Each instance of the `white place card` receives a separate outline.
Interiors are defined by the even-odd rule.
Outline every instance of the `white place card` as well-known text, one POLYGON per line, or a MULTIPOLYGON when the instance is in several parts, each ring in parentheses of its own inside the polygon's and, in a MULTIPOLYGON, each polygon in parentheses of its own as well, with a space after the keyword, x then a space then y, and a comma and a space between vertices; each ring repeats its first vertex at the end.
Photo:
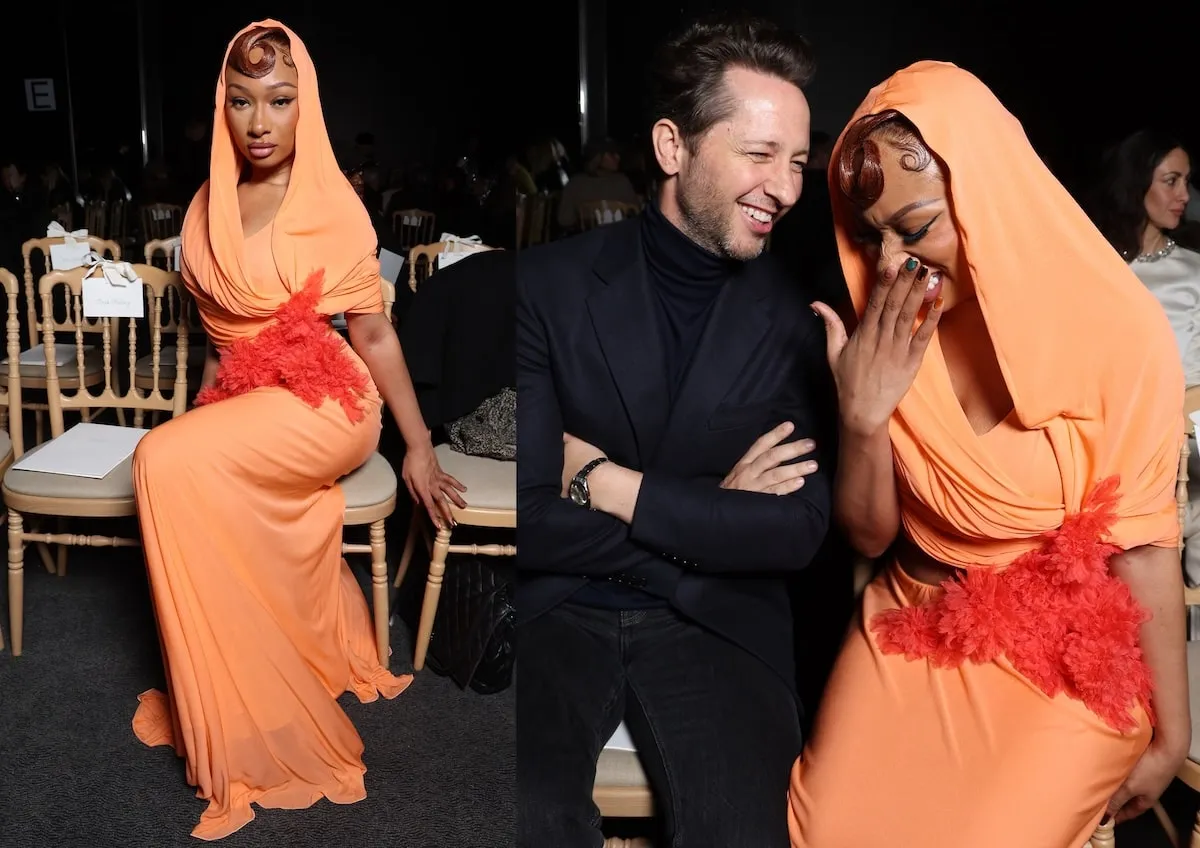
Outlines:
POLYGON ((133 454, 137 445, 149 429, 89 423, 80 423, 67 430, 63 435, 26 454, 12 466, 13 470, 55 474, 93 479, 102 479, 133 454))
POLYGON ((84 316, 88 318, 116 317, 143 318, 145 308, 144 283, 140 278, 132 281, 127 279, 114 269, 105 267, 102 273, 93 274, 83 280, 82 301, 84 316))
POLYGON ((85 241, 71 241, 50 245, 49 261, 52 270, 61 271, 71 270, 85 265, 91 249, 89 243, 85 241))
POLYGON ((632 741, 625 723, 622 721, 618 726, 610 739, 603 747, 607 750, 616 750, 634 752, 637 750, 632 741))
POLYGON ((380 250, 379 257, 381 277, 394 285, 396 284, 405 263, 404 257, 385 248, 380 250))
POLYGON ((439 269, 443 269, 468 257, 476 255, 485 251, 478 249, 462 249, 451 251, 444 251, 437 256, 438 265, 439 269))

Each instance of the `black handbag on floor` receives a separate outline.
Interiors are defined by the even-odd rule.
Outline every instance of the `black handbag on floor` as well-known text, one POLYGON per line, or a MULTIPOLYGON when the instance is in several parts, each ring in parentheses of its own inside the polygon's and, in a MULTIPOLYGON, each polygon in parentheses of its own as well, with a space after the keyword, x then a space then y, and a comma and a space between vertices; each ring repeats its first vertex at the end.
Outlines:
POLYGON ((428 666, 437 673, 451 678, 462 688, 469 686, 479 694, 491 694, 502 691, 511 684, 515 655, 515 610, 513 606, 511 566, 502 558, 457 557, 447 563, 428 656, 428 666))

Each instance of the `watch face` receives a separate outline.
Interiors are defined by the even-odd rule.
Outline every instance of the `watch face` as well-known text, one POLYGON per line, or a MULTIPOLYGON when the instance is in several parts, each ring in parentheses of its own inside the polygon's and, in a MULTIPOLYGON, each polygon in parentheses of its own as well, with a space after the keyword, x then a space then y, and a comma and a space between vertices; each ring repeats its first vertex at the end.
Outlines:
POLYGON ((572 501, 579 506, 587 506, 589 501, 589 494, 585 481, 576 480, 572 480, 569 487, 569 494, 572 501))

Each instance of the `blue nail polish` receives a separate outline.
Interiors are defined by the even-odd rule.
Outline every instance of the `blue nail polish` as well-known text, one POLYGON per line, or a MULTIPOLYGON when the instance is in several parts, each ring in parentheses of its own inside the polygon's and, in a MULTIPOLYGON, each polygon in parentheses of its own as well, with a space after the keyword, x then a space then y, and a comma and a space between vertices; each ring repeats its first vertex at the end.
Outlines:
POLYGON ((911 272, 916 269, 918 264, 918 260, 914 257, 910 257, 905 263, 905 271, 911 272))

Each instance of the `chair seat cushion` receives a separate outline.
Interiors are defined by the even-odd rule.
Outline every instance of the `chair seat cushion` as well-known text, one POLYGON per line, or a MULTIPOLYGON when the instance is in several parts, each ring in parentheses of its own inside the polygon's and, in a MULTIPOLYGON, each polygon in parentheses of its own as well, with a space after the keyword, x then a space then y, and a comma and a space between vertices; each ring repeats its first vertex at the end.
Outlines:
MULTIPOLYGON (((84 368, 85 376, 100 374, 103 370, 103 352, 94 346, 84 354, 84 368)), ((40 381, 47 379, 47 367, 44 363, 38 364, 19 363, 19 374, 23 380, 40 381)), ((78 363, 73 345, 71 349, 72 355, 69 361, 57 367, 57 374, 61 382, 67 382, 78 379, 78 363)), ((4 358, 0 363, 0 385, 7 385, 7 372, 8 358, 4 358)), ((57 352, 62 347, 56 347, 57 352)))
MULTIPOLYGON (((159 372, 159 382, 174 382, 176 370, 176 347, 172 345, 164 345, 160 353, 159 372)), ((189 371, 203 368, 206 360, 207 349, 203 346, 189 346, 187 353, 187 362, 186 366, 189 371)), ((147 379, 152 379, 153 372, 152 365, 152 354, 147 354, 136 361, 135 366, 135 373, 138 378, 147 379)))
POLYGON ((595 785, 599 787, 640 787, 648 785, 646 776, 636 752, 607 748, 602 750, 597 762, 595 785))
MULTIPOLYGON (((97 479, 58 474, 10 469, 4 474, 4 486, 13 492, 33 497, 58 498, 77 500, 90 499, 132 499, 134 495, 132 476, 132 455, 116 466, 105 478, 97 479)), ((26 456, 33 454, 51 444, 52 440, 35 447, 26 452, 26 456)))
POLYGON ((397 477, 391 466, 385 458, 376 452, 359 468, 339 480, 339 486, 343 489, 346 509, 369 507, 388 501, 397 491, 397 477))
POLYGON ((516 462, 471 456, 455 451, 447 443, 435 447, 435 452, 442 469, 467 487, 464 498, 471 508, 516 510, 516 462))

